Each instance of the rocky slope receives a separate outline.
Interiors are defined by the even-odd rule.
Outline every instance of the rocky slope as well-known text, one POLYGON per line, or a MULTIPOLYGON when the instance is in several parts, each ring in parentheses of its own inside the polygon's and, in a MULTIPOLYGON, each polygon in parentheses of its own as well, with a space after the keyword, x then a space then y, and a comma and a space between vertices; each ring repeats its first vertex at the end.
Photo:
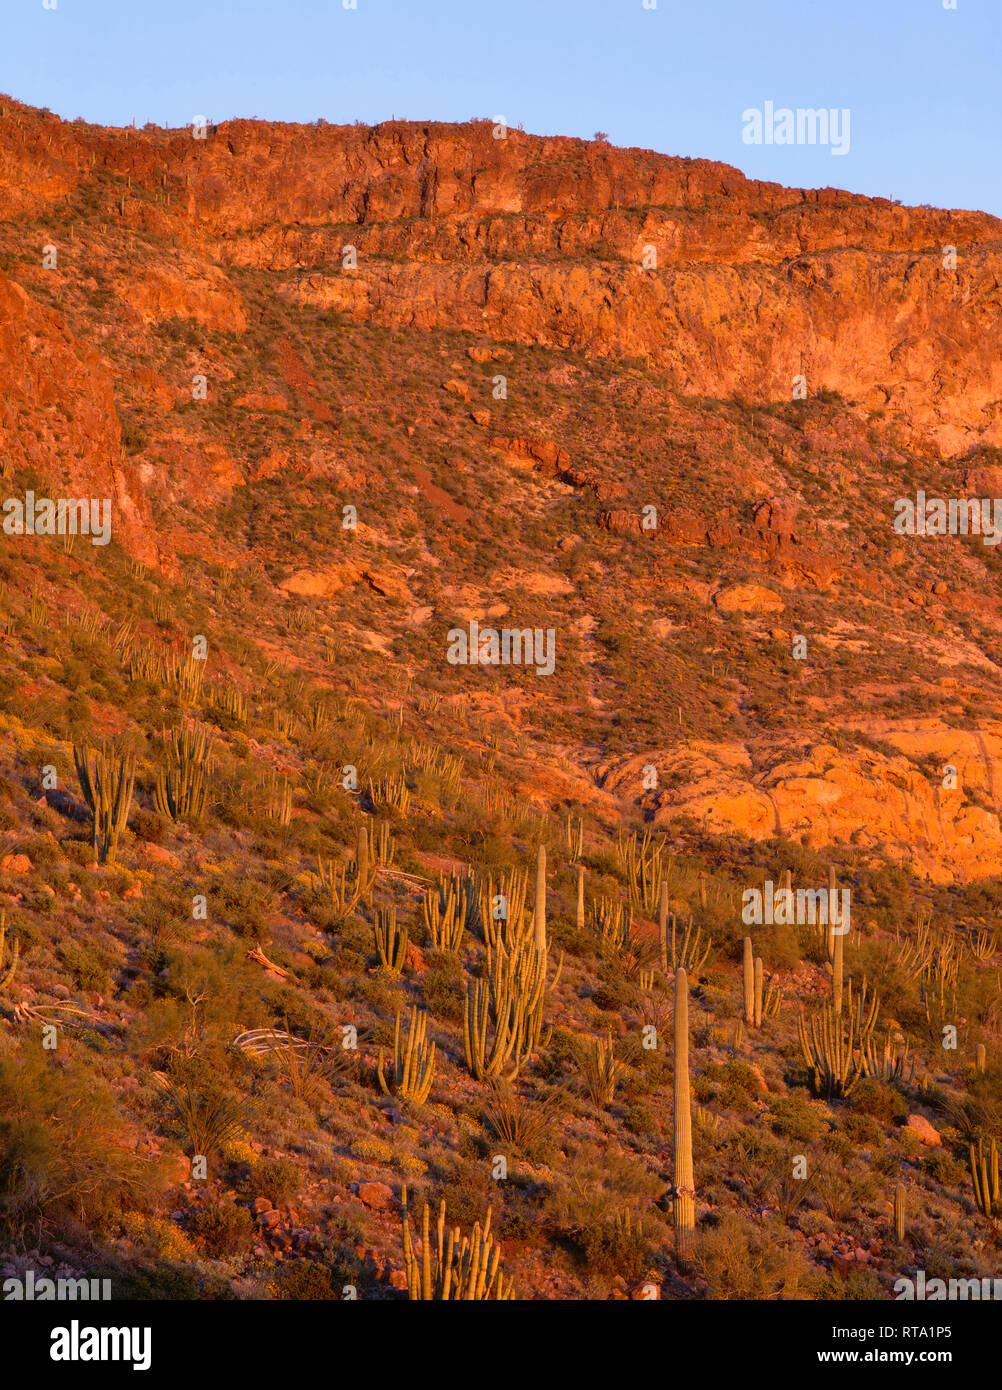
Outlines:
POLYGON ((1000 493, 998 223, 989 218, 753 183, 721 165, 471 126, 304 127, 233 121, 205 133, 100 130, 0 99, 0 462, 5 496, 109 497, 114 539, 0 534, 0 1271, 108 1274, 119 1297, 403 1298, 402 1184, 469 1232, 491 1207, 506 1274, 522 1298, 888 1298, 902 1274, 984 1277, 997 1268, 997 1227, 973 1200, 968 1145, 1002 1138, 999 971, 1002 561, 980 538, 897 536, 896 498, 1000 493), (870 1070, 847 1097, 806 1064, 797 1022, 822 1019, 837 990, 823 933, 744 922, 742 894, 789 869, 799 890, 836 878, 853 897, 843 974, 879 996, 870 1070), (538 970, 533 867, 545 846, 545 976, 517 1080, 479 1073, 463 1039, 468 1001, 507 957, 487 949, 500 877, 534 943, 517 970, 538 970), (695 1233, 687 1249, 676 1238, 672 1030, 678 957, 654 925, 663 884, 689 970, 695 1233), (103 744, 136 778, 115 854, 96 857, 80 759, 103 744), (553 664, 455 664, 456 635, 473 624, 539 632, 553 664), (436 1049, 423 1091, 397 1067, 397 1039, 414 1025, 436 1049), (748 930, 769 991, 747 1020, 741 967, 748 930), (440 930, 450 886, 470 899, 454 940, 440 930), (811 1182, 791 1188, 791 1158, 807 1155, 811 1182), (54 1022, 58 1054, 36 1045, 54 1022))

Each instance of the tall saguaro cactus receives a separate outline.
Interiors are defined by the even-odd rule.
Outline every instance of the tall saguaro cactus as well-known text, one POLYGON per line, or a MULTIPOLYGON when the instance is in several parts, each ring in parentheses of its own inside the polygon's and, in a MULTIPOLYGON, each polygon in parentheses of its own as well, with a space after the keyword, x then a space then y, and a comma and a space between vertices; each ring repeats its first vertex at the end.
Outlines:
POLYGON ((895 1189, 894 1200, 894 1217, 895 1237, 899 1244, 904 1241, 906 1229, 906 1218, 907 1214, 905 1186, 898 1184, 895 1189))
POLYGON ((843 1002, 844 938, 842 931, 843 923, 838 923, 834 928, 832 961, 833 965, 832 984, 832 999, 836 1018, 841 1017, 843 1002))
POLYGON ((102 863, 114 863, 121 831, 127 823, 132 796, 137 764, 136 754, 132 751, 116 757, 106 745, 96 752, 92 747, 74 745, 74 760, 82 791, 92 815, 92 846, 96 859, 102 863))
POLYGON ((763 998, 764 972, 763 959, 759 957, 754 957, 754 1026, 759 1029, 762 1025, 763 1013, 763 998))
POLYGON ((744 1017, 745 1023, 749 1026, 754 1026, 754 964, 752 944, 750 937, 745 937, 743 944, 743 985, 744 1017))
POLYGON ((546 930, 546 850, 544 844, 540 844, 537 854, 534 914, 534 939, 537 952, 545 953, 547 947, 546 930))
POLYGON ((577 898, 576 925, 578 931, 583 931, 585 926, 584 866, 578 863, 577 888, 577 898))
POLYGON ((678 969, 675 980, 674 1030, 674 1204, 673 1213, 678 1249, 682 1254, 688 1248, 695 1224, 694 1184, 691 1129, 691 1109, 688 1042, 688 983, 685 969, 678 969))

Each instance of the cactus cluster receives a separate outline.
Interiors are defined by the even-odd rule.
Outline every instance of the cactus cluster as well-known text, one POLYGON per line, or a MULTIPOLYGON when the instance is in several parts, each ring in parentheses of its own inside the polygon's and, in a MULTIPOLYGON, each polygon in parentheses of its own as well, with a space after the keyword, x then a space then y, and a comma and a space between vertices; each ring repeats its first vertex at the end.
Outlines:
POLYGON ((154 792, 154 803, 160 814, 176 821, 197 822, 203 814, 211 769, 210 750, 205 732, 188 723, 179 731, 171 731, 168 737, 165 767, 158 772, 154 792))
POLYGON ((97 751, 88 746, 73 745, 74 760, 82 791, 92 817, 92 848, 98 862, 114 864, 120 835, 127 823, 132 797, 137 765, 136 754, 130 750, 118 756, 106 744, 97 751))
POLYGON ((682 969, 695 978, 705 963, 711 948, 711 941, 702 942, 702 928, 694 928, 693 918, 690 916, 683 932, 679 933, 676 915, 668 910, 669 894, 667 880, 662 880, 660 889, 658 913, 659 946, 662 968, 666 972, 682 969))
POLYGON ((867 1005, 867 985, 865 979, 854 1001, 852 981, 848 981, 846 1006, 841 1014, 836 1013, 834 999, 829 999, 807 1025, 802 1014, 798 1017, 798 1034, 804 1058, 810 1071, 815 1095, 844 1099, 848 1098, 861 1077, 872 1074, 874 1057, 873 1038, 879 1006, 878 997, 874 994, 867 1005))
POLYGON ((392 1081, 387 1081, 383 1048, 378 1052, 377 1074, 381 1088, 386 1095, 395 1094, 416 1104, 422 1104, 426 1101, 434 1078, 436 1044, 427 1040, 427 1012, 411 1008, 408 1036, 405 1045, 402 1038, 400 1014, 398 1010, 395 1022, 392 1081))
POLYGON ((970 1144, 969 1157, 976 1204, 981 1214, 994 1223, 1002 1219, 1002 1195, 1000 1191, 998 1141, 993 1137, 987 1148, 983 1139, 979 1137, 977 1146, 970 1144))
POLYGON ((408 926, 398 924, 396 905, 377 907, 373 926, 376 949, 383 968, 392 974, 399 974, 405 961, 408 941, 408 926))
POLYGON ((505 1301, 513 1299, 513 1287, 500 1268, 501 1252, 491 1232, 492 1208, 488 1209, 483 1228, 476 1223, 471 1237, 462 1236, 459 1227, 446 1229, 446 1205, 444 1199, 440 1205, 434 1253, 432 1247, 428 1203, 424 1202, 422 1212, 422 1240, 420 1256, 416 1253, 409 1224, 406 1185, 401 1194, 404 1257, 409 1299, 415 1301, 505 1301))

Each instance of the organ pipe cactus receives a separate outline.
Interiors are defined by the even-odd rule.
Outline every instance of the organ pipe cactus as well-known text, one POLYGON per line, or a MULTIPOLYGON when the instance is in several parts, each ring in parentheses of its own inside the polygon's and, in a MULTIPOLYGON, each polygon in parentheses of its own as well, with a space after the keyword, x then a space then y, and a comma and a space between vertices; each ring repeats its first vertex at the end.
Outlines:
POLYGON ((810 1070, 815 1095, 847 1099, 860 1078, 871 1073, 874 1053, 873 1038, 879 1005, 878 997, 874 995, 867 1007, 867 986, 865 980, 854 1002, 851 979, 848 984, 846 1006, 841 1016, 836 1014, 834 1001, 830 999, 807 1025, 802 1014, 798 1018, 798 1033, 804 1058, 810 1070))
POLYGON ((408 927, 398 925, 395 906, 378 907, 374 924, 374 935, 376 947, 382 966, 392 974, 400 974, 405 960, 408 941, 408 927))
POLYGON ((392 1084, 386 1079, 383 1050, 379 1052, 377 1072, 381 1088, 386 1095, 395 1094, 420 1105, 426 1101, 434 1077, 436 1045, 427 1041, 427 1014, 412 1007, 406 1047, 402 1040, 400 1014, 396 1014, 392 1084))
POLYGON ((688 982, 685 969, 679 969, 675 978, 674 1033, 674 1189, 673 1217, 679 1251, 684 1254, 688 1247, 695 1228, 694 1182, 691 1128, 691 1107, 689 1067, 688 1010, 688 982))
POLYGON ((467 911, 466 900, 458 893, 455 880, 446 880, 443 876, 438 887, 429 890, 424 896, 422 905, 425 923, 435 949, 453 955, 458 955, 465 931, 467 911))
POLYGON ((505 1301, 513 1299, 513 1287, 500 1268, 500 1247, 495 1244, 491 1230, 492 1208, 488 1209, 483 1227, 476 1223, 471 1237, 462 1237, 458 1227, 446 1229, 446 1203, 442 1200, 439 1211, 434 1252, 432 1246, 428 1203, 424 1202, 422 1210, 422 1245, 419 1258, 410 1231, 406 1186, 402 1186, 401 1207, 405 1266, 409 1300, 414 1301, 505 1301))
POLYGON ((991 1221, 998 1222, 1002 1216, 1002 1197, 1000 1193, 998 1142, 993 1137, 989 1148, 986 1148, 983 1138, 979 1138, 976 1149, 972 1143, 969 1150, 969 1158, 976 1203, 982 1214, 991 1221))
POLYGON ((159 813, 173 820, 197 821, 203 814, 208 786, 207 778, 211 770, 210 751, 205 731, 188 724, 179 731, 171 731, 168 737, 167 766, 158 772, 154 793, 154 803, 159 813))
POLYGON ((117 756, 105 745, 100 750, 74 745, 74 760, 82 791, 92 816, 92 847, 98 862, 114 864, 120 835, 127 823, 135 779, 137 760, 134 751, 117 756))
POLYGON ((682 968, 695 977, 702 968, 711 948, 709 939, 704 945, 702 939, 702 928, 695 927, 691 914, 683 932, 679 933, 676 915, 668 911, 668 884, 662 881, 658 916, 659 944, 662 968, 667 973, 682 968))
POLYGON ((743 943, 743 1013, 745 1023, 749 1026, 754 1026, 754 965, 752 943, 750 937, 745 936, 743 943))

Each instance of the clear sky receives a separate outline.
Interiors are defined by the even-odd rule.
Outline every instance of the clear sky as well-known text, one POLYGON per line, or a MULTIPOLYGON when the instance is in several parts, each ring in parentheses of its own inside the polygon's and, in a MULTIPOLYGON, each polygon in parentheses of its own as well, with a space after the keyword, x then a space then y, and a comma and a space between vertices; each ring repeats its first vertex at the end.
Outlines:
POLYGON ((604 130, 614 144, 723 160, 754 176, 796 186, 834 186, 914 203, 1002 211, 1002 0, 658 0, 651 10, 640 0, 358 0, 354 11, 335 0, 0 0, 0 90, 63 116, 110 124, 188 124, 199 114, 215 121, 240 116, 285 120, 375 123, 388 118, 455 120, 501 116, 531 132, 586 136, 604 130), (743 112, 775 107, 849 110, 849 152, 836 156, 828 145, 745 144, 743 112))

